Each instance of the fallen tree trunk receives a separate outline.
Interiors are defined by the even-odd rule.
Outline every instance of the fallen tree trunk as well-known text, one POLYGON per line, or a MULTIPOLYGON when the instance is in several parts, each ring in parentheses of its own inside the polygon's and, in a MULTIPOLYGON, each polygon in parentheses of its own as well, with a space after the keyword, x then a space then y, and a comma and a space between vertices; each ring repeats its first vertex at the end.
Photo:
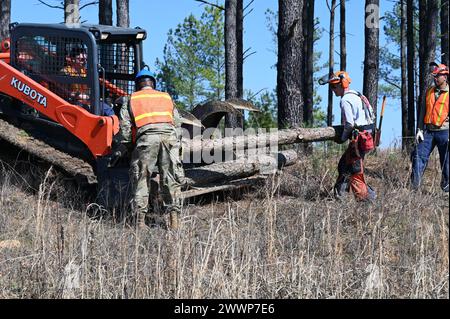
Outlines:
POLYGON ((247 178, 243 178, 238 180, 231 181, 227 183, 216 186, 202 187, 198 187, 181 192, 181 197, 184 199, 192 198, 193 197, 207 194, 220 191, 231 191, 247 187, 251 187, 265 180, 268 176, 259 175, 257 176, 252 176, 247 178))
POLYGON ((342 134, 343 126, 334 126, 323 128, 309 128, 289 129, 279 130, 274 132, 252 135, 244 135, 234 136, 216 139, 210 139, 202 140, 201 138, 187 139, 183 139, 183 148, 186 153, 206 153, 228 151, 250 149, 254 148, 267 147, 275 145, 283 145, 299 143, 309 143, 330 140, 334 140, 342 134))
POLYGON ((259 155, 246 158, 242 158, 232 161, 223 162, 186 170, 185 173, 186 179, 185 181, 187 185, 196 186, 203 186, 209 184, 220 182, 222 183, 228 181, 252 176, 258 174, 266 175, 275 173, 277 169, 281 169, 282 167, 295 164, 298 158, 297 153, 291 150, 287 150, 279 153, 273 156, 269 155, 259 155))

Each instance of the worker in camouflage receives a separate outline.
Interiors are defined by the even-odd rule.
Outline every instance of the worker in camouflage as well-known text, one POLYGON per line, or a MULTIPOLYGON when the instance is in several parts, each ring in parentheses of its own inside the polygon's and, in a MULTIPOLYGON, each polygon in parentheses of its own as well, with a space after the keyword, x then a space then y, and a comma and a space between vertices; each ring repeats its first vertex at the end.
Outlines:
POLYGON ((151 180, 155 172, 159 173, 159 185, 163 203, 163 214, 168 220, 165 224, 171 229, 177 229, 181 210, 181 185, 184 179, 184 172, 181 161, 181 152, 180 133, 181 119, 169 94, 155 90, 156 80, 153 74, 148 70, 143 69, 136 75, 136 85, 137 91, 128 99, 124 101, 120 113, 120 135, 119 142, 129 149, 133 147, 133 151, 130 166, 130 178, 132 189, 131 206, 139 227, 146 227, 146 218, 157 224, 161 224, 157 212, 149 212, 150 193, 156 193, 150 187, 156 184, 151 180))

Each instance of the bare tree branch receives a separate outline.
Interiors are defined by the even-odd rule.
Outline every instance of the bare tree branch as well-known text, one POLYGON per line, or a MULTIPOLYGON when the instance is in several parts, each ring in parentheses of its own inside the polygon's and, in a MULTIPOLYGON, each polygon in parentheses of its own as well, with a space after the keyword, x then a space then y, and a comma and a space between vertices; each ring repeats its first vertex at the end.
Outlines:
POLYGON ((249 12, 247 12, 243 17, 245 20, 245 17, 251 13, 254 9, 253 7, 249 12))
POLYGON ((58 9, 63 9, 65 8, 61 6, 51 5, 42 0, 38 0, 40 3, 48 7, 58 9))
MULTIPOLYGON (((56 9, 60 9, 64 10, 64 5, 63 7, 61 3, 61 6, 57 5, 52 5, 42 0, 38 0, 40 3, 48 7, 56 9)), ((100 2, 96 1, 92 1, 92 2, 87 3, 83 5, 79 8, 80 11, 85 8, 92 5, 96 5, 100 2)))
POLYGON ((340 2, 335 4, 333 7, 334 8, 331 8, 328 0, 326 0, 326 3, 328 8, 330 12, 334 11, 340 4, 340 2))
POLYGON ((208 2, 209 1, 201 0, 194 0, 194 1, 209 5, 210 5, 224 11, 225 9, 225 8, 216 4, 208 2))
POLYGON ((392 81, 387 78, 386 78, 382 80, 386 81, 385 82, 395 87, 400 90, 401 88, 397 83, 392 81))
POLYGON ((243 9, 244 12, 254 1, 255 0, 251 0, 243 9))
POLYGON ((243 59, 244 60, 245 60, 249 57, 254 54, 256 54, 256 51, 254 51, 250 53, 249 54, 244 56, 243 59))
POLYGON ((268 90, 268 88, 264 88, 262 89, 261 89, 257 92, 248 98, 248 100, 251 100, 263 91, 268 90))
POLYGON ((251 50, 251 47, 247 48, 243 53, 244 56, 248 51, 250 51, 251 50))
POLYGON ((79 8, 80 11, 85 8, 92 5, 96 5, 100 3, 97 1, 93 1, 91 2, 90 2, 86 4, 85 4, 79 8))

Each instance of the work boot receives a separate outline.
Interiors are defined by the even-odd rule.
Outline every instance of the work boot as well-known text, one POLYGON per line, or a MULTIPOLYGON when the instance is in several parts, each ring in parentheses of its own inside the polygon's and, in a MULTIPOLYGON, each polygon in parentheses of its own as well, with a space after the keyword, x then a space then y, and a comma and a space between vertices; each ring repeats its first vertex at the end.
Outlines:
POLYGON ((171 230, 177 230, 179 227, 179 222, 180 217, 178 212, 174 211, 171 211, 169 214, 169 219, 168 228, 171 230))

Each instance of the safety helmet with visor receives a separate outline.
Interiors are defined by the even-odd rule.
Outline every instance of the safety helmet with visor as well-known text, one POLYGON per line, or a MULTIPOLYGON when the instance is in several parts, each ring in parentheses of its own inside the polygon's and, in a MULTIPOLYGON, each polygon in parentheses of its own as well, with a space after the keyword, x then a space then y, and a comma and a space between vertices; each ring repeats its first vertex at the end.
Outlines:
POLYGON ((351 82, 351 79, 346 71, 338 71, 338 72, 325 75, 318 80, 319 84, 322 85, 331 84, 329 85, 335 86, 340 84, 344 89, 348 89, 351 82))
POLYGON ((442 75, 446 75, 448 78, 449 72, 449 71, 448 67, 444 64, 438 64, 434 62, 433 62, 429 64, 431 75, 435 77, 442 75))

